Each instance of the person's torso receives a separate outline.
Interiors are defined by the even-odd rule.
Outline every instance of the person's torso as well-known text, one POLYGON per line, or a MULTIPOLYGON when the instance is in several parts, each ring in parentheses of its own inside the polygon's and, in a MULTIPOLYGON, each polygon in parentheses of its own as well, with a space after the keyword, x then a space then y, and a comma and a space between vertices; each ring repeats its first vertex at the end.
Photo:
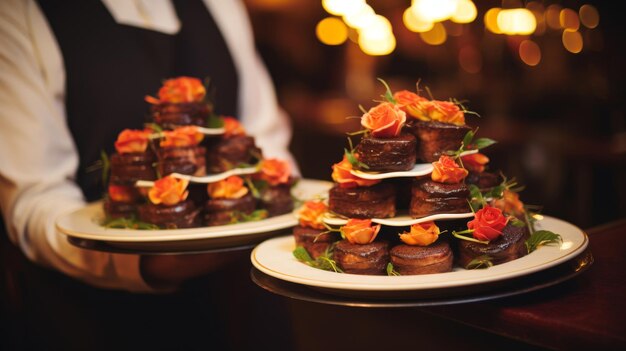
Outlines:
POLYGON ((211 85, 216 88, 214 94, 215 110, 217 114, 237 116, 238 77, 232 58, 221 34, 213 18, 201 0, 172 1, 182 26, 178 33, 171 35, 156 31, 117 23, 100 0, 38 0, 39 4, 48 21, 61 50, 66 74, 66 109, 68 125, 78 149, 80 161, 77 180, 88 200, 94 200, 100 197, 104 190, 101 181, 101 170, 91 170, 101 157, 102 151, 111 154, 114 142, 119 132, 126 128, 141 129, 148 120, 149 105, 143 100, 146 95, 154 95, 164 79, 180 76, 188 76, 211 80, 211 85))

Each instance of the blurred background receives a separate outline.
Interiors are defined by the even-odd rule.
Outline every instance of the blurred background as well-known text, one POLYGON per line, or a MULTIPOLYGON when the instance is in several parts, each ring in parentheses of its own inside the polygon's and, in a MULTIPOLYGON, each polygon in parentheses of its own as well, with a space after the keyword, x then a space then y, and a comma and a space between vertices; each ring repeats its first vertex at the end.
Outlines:
POLYGON ((298 160, 304 177, 330 180, 331 165, 339 161, 347 144, 346 132, 359 130, 359 106, 370 109, 385 91, 378 78, 384 79, 394 91, 405 89, 415 91, 417 82, 424 95, 427 87, 433 97, 440 100, 457 99, 481 116, 466 115, 467 124, 479 128, 478 136, 494 138, 499 143, 483 151, 491 159, 490 169, 515 178, 527 188, 520 194, 524 203, 543 206, 543 213, 565 219, 585 228, 626 216, 626 120, 624 114, 624 88, 623 24, 625 15, 610 2, 590 1, 560 1, 380 0, 246 0, 254 27, 258 48, 273 77, 281 104, 291 117, 294 133, 291 148, 298 160))

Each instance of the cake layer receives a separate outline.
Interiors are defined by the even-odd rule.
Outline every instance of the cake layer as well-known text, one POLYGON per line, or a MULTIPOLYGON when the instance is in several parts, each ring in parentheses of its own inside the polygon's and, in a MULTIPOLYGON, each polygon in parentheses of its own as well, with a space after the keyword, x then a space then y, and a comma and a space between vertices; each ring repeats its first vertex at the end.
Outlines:
POLYGON ((412 246, 404 244, 394 246, 390 251, 390 259, 396 271, 402 275, 432 274, 437 273, 448 272, 452 270, 453 258, 452 250, 447 242, 443 240, 438 241, 428 246, 412 246))
POLYGON ((446 123, 432 121, 426 122, 413 119, 407 123, 405 128, 412 134, 416 136, 418 142, 417 157, 425 162, 432 162, 437 161, 444 152, 450 150, 454 151, 459 149, 463 139, 467 132, 471 130, 468 126, 464 125, 460 126, 446 123))
POLYGON ((206 225, 210 226, 217 225, 231 224, 241 220, 243 214, 251 214, 255 209, 256 205, 256 201, 252 195, 249 193, 238 199, 211 199, 207 200, 204 206, 204 214, 203 218, 206 225))
POLYGON ((291 193, 291 183, 287 184, 283 184, 275 186, 269 186, 261 191, 259 200, 260 204, 260 207, 266 209, 270 217, 287 213, 293 211, 294 207, 293 199, 291 193))
POLYGON ((136 215, 137 211, 138 204, 134 203, 121 202, 117 201, 113 201, 109 198, 105 199, 103 206, 105 213, 108 218, 128 218, 132 217, 136 215))
POLYGON ((155 164, 156 158, 152 152, 146 152, 142 153, 128 153, 122 154, 116 153, 111 155, 110 160, 110 182, 123 185, 131 185, 140 180, 156 180, 156 175, 155 164))
POLYGON ((383 182, 370 187, 365 187, 343 188, 336 184, 329 190, 329 209, 333 212, 351 218, 385 218, 394 217, 396 212, 395 202, 396 194, 395 187, 389 183, 383 182))
POLYGON ((524 256, 528 253, 525 242, 530 236, 529 231, 527 227, 516 227, 511 224, 507 224, 502 231, 502 235, 488 244, 484 244, 463 240, 458 240, 459 252, 459 263, 462 267, 466 267, 473 259, 484 255, 489 256, 491 262, 495 265, 507 262, 524 256))
POLYGON ((296 244, 296 246, 301 246, 305 248, 311 257, 315 259, 325 252, 325 251, 331 244, 339 239, 338 233, 329 231, 325 229, 316 229, 308 227, 298 226, 293 227, 293 233, 296 244))
POLYGON ((345 240, 340 240, 334 248, 333 258, 337 264, 345 273, 371 275, 383 275, 386 271, 386 266, 389 261, 389 244, 385 241, 376 241, 369 244, 352 244, 345 240))
POLYGON ((402 171, 406 171, 411 169, 415 166, 417 142, 415 136, 408 133, 404 133, 396 137, 390 138, 377 138, 369 136, 363 137, 354 152, 358 154, 359 161, 370 167, 366 169, 361 169, 362 171, 383 172, 402 171))
POLYGON ((500 176, 496 174, 487 172, 483 172, 479 173, 470 171, 468 175, 465 179, 465 184, 471 184, 476 185, 479 189, 483 190, 487 189, 492 188, 500 184, 502 180, 500 176))
POLYGON ((226 138, 222 138, 213 142, 208 149, 208 169, 209 173, 220 173, 237 167, 244 164, 251 164, 256 163, 259 157, 261 157, 261 150, 255 144, 254 138, 250 136, 240 135, 226 138))
POLYGON ((162 228, 171 229, 195 227, 199 225, 198 215, 199 211, 191 201, 187 200, 178 204, 170 206, 159 204, 161 205, 156 205, 149 203, 139 206, 138 210, 140 220, 157 225, 162 228))
POLYGON ((435 214, 446 213, 465 213, 471 211, 468 202, 469 191, 466 185, 462 183, 454 184, 448 184, 435 182, 428 178, 421 178, 414 181, 411 190, 412 196, 409 211, 410 216, 414 218, 419 218, 435 214))
POLYGON ((206 126, 209 117, 212 112, 210 106, 203 102, 191 102, 189 103, 163 103, 152 105, 151 110, 152 117, 155 123, 166 129, 173 129, 179 126, 191 125, 206 126))
POLYGON ((174 147, 162 148, 158 150, 159 165, 158 166, 161 176, 165 176, 174 173, 178 173, 197 176, 202 176, 206 175, 206 148, 202 146, 188 146, 186 147, 174 147))

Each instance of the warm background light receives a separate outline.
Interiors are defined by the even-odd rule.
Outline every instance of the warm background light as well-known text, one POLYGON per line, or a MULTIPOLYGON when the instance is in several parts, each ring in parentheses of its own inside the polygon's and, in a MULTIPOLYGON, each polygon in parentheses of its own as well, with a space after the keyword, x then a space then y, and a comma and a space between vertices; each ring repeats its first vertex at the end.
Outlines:
POLYGON ((435 23, 432 29, 429 31, 421 33, 420 34, 421 39, 426 43, 430 45, 440 45, 444 43, 447 39, 447 35, 445 27, 440 23, 435 23))
POLYGON ((579 16, 577 12, 568 8, 564 8, 560 13, 559 20, 561 27, 565 29, 578 30, 580 26, 579 16))
POLYGON ((359 38, 358 44, 362 51, 369 55, 376 56, 388 55, 395 49, 396 45, 396 41, 394 36, 390 33, 385 37, 369 37, 361 35, 359 38))
POLYGON ((539 64, 541 60, 541 51, 539 46, 534 42, 530 40, 525 40, 520 43, 519 50, 519 55, 521 60, 526 64, 530 66, 535 66, 539 64))
POLYGON ((477 9, 473 2, 469 0, 459 0, 457 4, 456 9, 452 16, 451 16, 450 20, 457 23, 470 23, 474 21, 477 16, 477 9))
POLYGON ((316 34, 318 39, 323 43, 329 45, 339 45, 343 43, 347 40, 348 36, 348 31, 346 25, 340 20, 333 17, 329 17, 322 20, 317 24, 316 29, 316 34))
POLYGON ((580 19, 583 25, 588 28, 592 29, 597 27, 599 23, 599 14, 597 10, 594 6, 586 4, 582 6, 579 10, 580 19))
POLYGON ((416 32, 425 32, 431 30, 433 27, 433 22, 425 22, 416 16, 411 8, 407 8, 403 14, 403 22, 406 27, 411 31, 416 32))
POLYGON ((580 53, 583 48, 583 41, 580 32, 567 29, 563 31, 562 37, 562 41, 564 46, 566 50, 572 53, 580 53))
POLYGON ((562 9, 562 7, 558 5, 554 4, 551 5, 547 7, 545 14, 546 22, 550 28, 554 29, 556 30, 561 29, 560 20, 560 13, 562 9))
POLYGON ((455 13, 458 0, 413 0, 411 7, 417 17, 426 22, 437 22, 447 20, 455 13))
POLYGON ((348 26, 358 29, 366 27, 373 21, 375 20, 374 17, 376 15, 372 7, 364 3, 358 10, 344 16, 343 15, 343 19, 348 26))
POLYGON ((358 11, 365 4, 365 0, 322 0, 322 6, 328 13, 339 16, 343 16, 358 11))
POLYGON ((498 14, 500 13, 501 9, 502 8, 491 8, 485 13, 484 18, 485 27, 490 31, 493 33, 498 34, 502 34, 501 30, 499 29, 497 21, 498 21, 498 14))
POLYGON ((528 35, 533 33, 536 28, 536 19, 532 12, 524 8, 518 8, 514 9, 503 9, 498 13, 497 20, 497 24, 500 31, 505 34, 512 35, 528 35))

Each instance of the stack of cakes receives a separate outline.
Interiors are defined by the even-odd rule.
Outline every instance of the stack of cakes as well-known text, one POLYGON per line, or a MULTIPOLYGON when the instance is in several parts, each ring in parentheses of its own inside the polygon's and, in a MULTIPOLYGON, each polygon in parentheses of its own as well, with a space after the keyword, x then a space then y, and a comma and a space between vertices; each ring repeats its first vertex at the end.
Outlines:
POLYGON ((275 159, 264 159, 260 148, 255 145, 254 137, 248 135, 236 118, 214 115, 211 102, 206 99, 206 90, 198 78, 180 77, 166 80, 158 92, 158 98, 147 96, 145 100, 151 104, 150 114, 151 121, 144 130, 125 130, 121 132, 115 145, 116 151, 111 157, 110 181, 104 207, 108 218, 133 218, 165 228, 173 229, 228 224, 246 220, 263 218, 291 212, 294 206, 289 192, 294 183, 288 162, 275 159), (223 173, 243 167, 249 170, 243 176, 223 173), (141 182, 153 185, 148 189, 136 187, 141 182))

